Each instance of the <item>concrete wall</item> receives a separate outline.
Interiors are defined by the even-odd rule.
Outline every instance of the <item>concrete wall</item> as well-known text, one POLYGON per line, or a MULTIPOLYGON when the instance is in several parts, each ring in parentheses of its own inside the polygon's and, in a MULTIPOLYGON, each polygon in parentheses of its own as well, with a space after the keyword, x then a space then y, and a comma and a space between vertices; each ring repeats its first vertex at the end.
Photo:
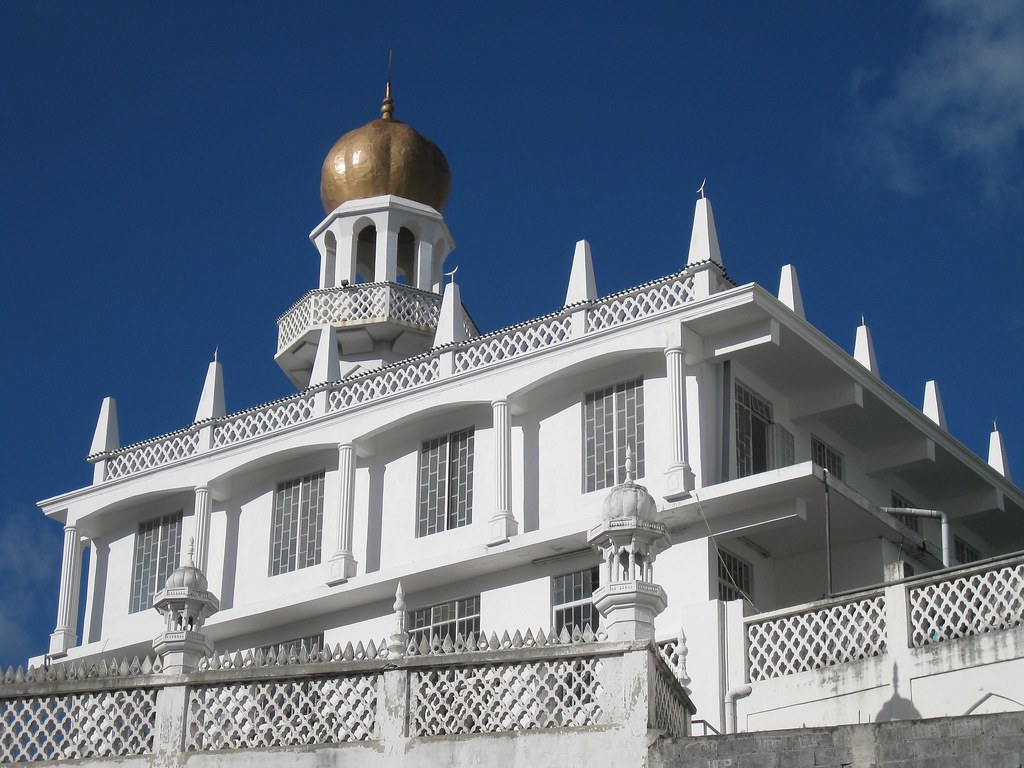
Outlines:
POLYGON ((820 766, 824 768, 1017 768, 1024 759, 1024 713, 1002 714, 879 723, 740 734, 701 738, 659 740, 650 749, 648 764, 651 768, 797 768, 801 766, 820 766))

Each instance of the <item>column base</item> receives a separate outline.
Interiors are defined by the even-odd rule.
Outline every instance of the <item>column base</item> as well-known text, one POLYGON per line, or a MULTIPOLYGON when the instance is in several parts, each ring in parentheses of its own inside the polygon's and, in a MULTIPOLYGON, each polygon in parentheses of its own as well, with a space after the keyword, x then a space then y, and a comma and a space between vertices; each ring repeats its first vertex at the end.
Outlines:
POLYGON ((689 466, 684 464, 672 465, 665 473, 667 491, 663 497, 666 501, 677 501, 688 497, 695 487, 695 475, 689 466))
POLYGON ((506 512, 497 514, 489 520, 490 531, 490 535, 487 546, 491 547, 506 543, 510 541, 511 537, 518 535, 518 524, 515 518, 511 513, 506 512))
POLYGON ((346 582, 355 576, 357 571, 357 563, 354 558, 350 553, 340 552, 333 555, 328 562, 329 576, 326 582, 328 586, 335 586, 346 582))
POLYGON ((69 648, 75 646, 77 639, 76 633, 70 629, 57 629, 50 636, 49 653, 50 657, 66 655, 69 648))

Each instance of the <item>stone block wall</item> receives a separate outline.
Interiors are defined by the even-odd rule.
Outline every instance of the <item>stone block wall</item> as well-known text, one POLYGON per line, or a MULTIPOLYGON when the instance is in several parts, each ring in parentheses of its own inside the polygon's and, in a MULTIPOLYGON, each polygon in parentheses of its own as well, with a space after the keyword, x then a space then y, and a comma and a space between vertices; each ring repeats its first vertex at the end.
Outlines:
POLYGON ((678 739, 661 739, 651 747, 648 764, 652 768, 858 768, 1020 768, 1024 761, 1024 712, 1009 713, 773 731, 678 739))

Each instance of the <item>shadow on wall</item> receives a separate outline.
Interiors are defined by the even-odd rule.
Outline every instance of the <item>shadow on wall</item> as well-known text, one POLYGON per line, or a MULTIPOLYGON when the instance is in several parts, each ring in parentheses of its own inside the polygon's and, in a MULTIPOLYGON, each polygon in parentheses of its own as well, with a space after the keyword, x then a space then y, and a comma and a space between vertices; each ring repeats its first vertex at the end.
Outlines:
POLYGON ((874 718, 876 722, 912 719, 921 719, 921 715, 910 699, 899 696, 898 685, 898 666, 894 661, 892 679, 893 695, 882 707, 874 718))

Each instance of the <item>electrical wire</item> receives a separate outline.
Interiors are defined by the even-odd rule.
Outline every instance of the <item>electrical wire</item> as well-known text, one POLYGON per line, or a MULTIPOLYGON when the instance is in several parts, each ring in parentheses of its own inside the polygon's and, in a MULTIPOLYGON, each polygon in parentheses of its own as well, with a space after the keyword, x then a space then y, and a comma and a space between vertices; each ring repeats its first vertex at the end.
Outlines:
POLYGON ((692 496, 697 503, 698 509, 708 531, 709 537, 715 548, 716 554, 720 564, 720 573, 723 572, 727 575, 729 581, 735 589, 743 598, 749 602, 755 613, 761 613, 760 609, 758 609, 751 596, 737 584, 731 570, 726 563, 721 550, 718 545, 714 534, 696 491, 692 491, 692 496))

